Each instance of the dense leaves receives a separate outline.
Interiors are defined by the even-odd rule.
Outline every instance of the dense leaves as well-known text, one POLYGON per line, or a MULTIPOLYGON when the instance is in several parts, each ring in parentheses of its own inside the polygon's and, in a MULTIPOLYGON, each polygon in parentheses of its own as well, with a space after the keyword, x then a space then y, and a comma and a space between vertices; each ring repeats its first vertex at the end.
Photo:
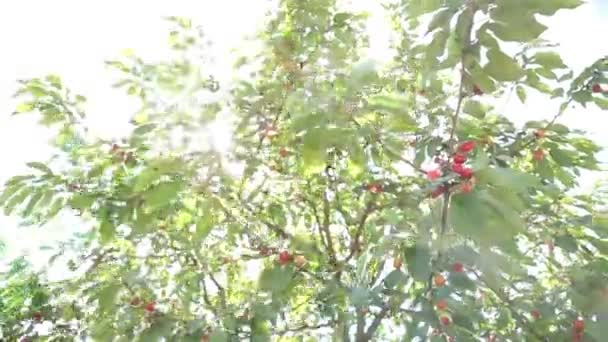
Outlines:
POLYGON ((255 55, 243 55, 234 68, 250 76, 222 85, 199 57, 205 51, 202 36, 189 20, 174 17, 169 42, 175 57, 167 62, 149 63, 131 53, 106 64, 122 73, 118 86, 140 101, 131 135, 120 141, 102 141, 90 135, 82 120, 84 96, 73 96, 56 75, 22 82, 18 94, 23 100, 15 113, 37 112, 42 123, 57 131, 57 155, 49 162, 30 162, 31 174, 15 176, 5 183, 0 200, 6 214, 17 214, 28 224, 43 225, 59 213, 78 215, 89 232, 56 249, 51 265, 66 265, 70 272, 63 281, 46 281, 45 273, 32 274, 22 267, 3 276, 0 320, 3 336, 11 341, 27 335, 31 340, 174 341, 428 340, 433 341, 602 341, 607 311, 608 187, 600 185, 592 194, 581 194, 576 183, 583 173, 602 169, 596 157, 601 148, 579 132, 557 123, 565 112, 591 103, 608 108, 608 58, 599 60, 575 77, 551 46, 538 38, 547 29, 536 17, 579 6, 580 0, 488 1, 402 1, 386 6, 395 24, 395 59, 385 66, 366 59, 365 14, 352 12, 331 0, 283 0, 259 38, 265 47, 255 55), (492 106, 494 98, 513 88, 522 102, 531 96, 559 99, 563 104, 550 120, 517 126, 492 106), (209 133, 218 122, 231 124, 232 145, 218 148, 209 133), (47 331, 33 329, 46 323, 47 331))

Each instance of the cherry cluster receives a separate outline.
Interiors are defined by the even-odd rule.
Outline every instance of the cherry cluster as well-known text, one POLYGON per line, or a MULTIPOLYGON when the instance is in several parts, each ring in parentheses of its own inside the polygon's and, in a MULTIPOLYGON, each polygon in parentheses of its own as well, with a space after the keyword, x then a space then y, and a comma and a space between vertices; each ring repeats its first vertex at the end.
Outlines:
MULTIPOLYGON (((473 190, 474 182, 474 173, 472 168, 466 166, 468 159, 468 155, 474 150, 476 145, 475 141, 466 141, 457 146, 456 152, 446 161, 438 157, 434 161, 439 164, 438 168, 433 169, 426 171, 427 179, 431 181, 435 181, 442 177, 444 171, 452 172, 458 175, 460 180, 458 184, 461 192, 468 193, 473 190)), ((447 192, 451 187, 449 183, 443 183, 434 189, 431 193, 431 198, 436 198, 447 192)))

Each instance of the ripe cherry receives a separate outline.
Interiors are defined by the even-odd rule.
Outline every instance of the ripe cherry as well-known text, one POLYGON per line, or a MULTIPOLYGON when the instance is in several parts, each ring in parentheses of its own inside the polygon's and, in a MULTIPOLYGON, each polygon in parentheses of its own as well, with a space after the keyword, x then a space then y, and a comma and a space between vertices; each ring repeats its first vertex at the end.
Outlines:
POLYGON ((544 130, 539 130, 535 132, 534 133, 535 137, 540 139, 545 137, 546 133, 544 130))
POLYGON ((279 150, 279 155, 284 158, 288 156, 289 156, 289 150, 285 149, 287 148, 284 148, 284 147, 279 150))
POLYGON ((460 188, 463 193, 469 193, 473 190, 473 186, 472 182, 468 181, 465 181, 465 182, 461 184, 460 188))
POLYGON ((601 85, 599 84, 594 84, 592 87, 592 92, 597 93, 601 93, 603 90, 601 85))
POLYGON ((441 318, 440 316, 440 321, 442 325, 447 326, 449 326, 451 322, 450 318, 447 316, 442 316, 441 318))
POLYGON ((145 309, 147 312, 152 313, 155 311, 155 302, 150 302, 146 304, 145 309))
POLYGON ((539 310, 537 309, 535 309, 531 311, 531 314, 534 319, 539 319, 541 316, 541 314, 539 310))
POLYGON ((451 169, 452 167, 452 171, 458 174, 463 178, 467 179, 472 177, 473 175, 473 170, 470 168, 466 167, 462 164, 452 164, 451 169))
POLYGON ((426 173, 427 179, 431 181, 434 181, 441 177, 442 174, 440 169, 438 168, 430 170, 429 169, 426 173))
POLYGON ((462 164, 466 162, 467 161, 467 157, 461 154, 455 154, 453 157, 453 162, 456 164, 462 164))
POLYGON ((294 257, 294 263, 296 266, 296 267, 300 268, 304 266, 305 266, 306 262, 307 262, 305 257, 302 255, 298 255, 294 257))
POLYGON ((402 261, 400 257, 395 257, 393 261, 393 267, 396 269, 400 269, 402 266, 402 261))
POLYGON ((538 149, 533 152, 533 156, 534 160, 539 161, 543 160, 545 155, 544 150, 540 149, 538 149))
POLYGON ((478 95, 479 96, 484 94, 482 90, 476 85, 473 86, 473 91, 474 95, 478 95))
POLYGON ((279 264, 284 265, 290 262, 292 257, 291 256, 288 251, 281 251, 279 254, 278 258, 279 264))
POLYGON ((437 309, 442 311, 447 309, 448 305, 446 301, 442 299, 436 303, 436 307, 437 309))
POLYGON ((441 287, 445 286, 446 282, 446 280, 444 276, 440 274, 436 274, 434 277, 434 282, 435 286, 440 287, 441 287))
POLYGON ((455 272, 460 273, 464 271, 464 265, 462 264, 463 263, 457 262, 452 265, 452 271, 455 272))
POLYGON ((468 140, 470 141, 466 141, 460 144, 457 149, 458 151, 464 154, 466 154, 470 152, 474 149, 476 144, 475 141, 474 141, 468 140))
POLYGON ((383 192, 383 186, 380 184, 375 183, 371 183, 366 186, 367 190, 374 194, 377 194, 383 192))
POLYGON ((575 319, 573 323, 573 328, 575 332, 580 333, 584 330, 585 326, 585 324, 583 320, 581 319, 575 319))

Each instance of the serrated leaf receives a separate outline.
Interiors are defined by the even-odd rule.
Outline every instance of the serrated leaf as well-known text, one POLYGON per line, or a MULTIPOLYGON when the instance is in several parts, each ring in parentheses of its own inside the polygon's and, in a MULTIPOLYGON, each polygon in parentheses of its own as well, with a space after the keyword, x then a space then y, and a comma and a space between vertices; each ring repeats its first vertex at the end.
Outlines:
POLYGON ((550 70, 555 69, 559 69, 568 67, 564 63, 561 57, 558 53, 550 51, 551 52, 538 52, 532 57, 531 62, 538 64, 550 70))
POLYGON ((309 175, 318 173, 324 170, 326 166, 327 148, 327 140, 324 129, 319 128, 308 131, 304 137, 302 152, 302 162, 304 169, 304 173, 309 175))
POLYGON ((524 71, 517 62, 511 57, 505 54, 501 51, 497 49, 489 49, 486 55, 489 61, 483 69, 492 77, 498 81, 505 82, 516 81, 520 79, 525 75, 524 71))
POLYGON ((428 277, 431 275, 430 262, 431 257, 430 250, 424 245, 419 243, 414 246, 406 249, 404 254, 408 272, 414 280, 421 282, 428 281, 428 277))
POLYGON ((97 296, 99 305, 99 309, 102 314, 113 311, 115 302, 121 286, 114 284, 109 284, 111 285, 104 286, 99 292, 97 296))
POLYGON ((209 214, 206 215, 200 218, 196 224, 196 237, 198 242, 202 242, 209 234, 211 231, 213 227, 214 223, 213 217, 209 214))
POLYGON ((160 208, 166 206, 178 197, 184 185, 183 181, 176 180, 171 182, 161 183, 144 192, 141 197, 143 198, 147 207, 152 210, 160 208))
POLYGON ((522 104, 526 102, 526 93, 524 87, 520 85, 519 84, 516 88, 516 93, 522 104))
POLYGON ((30 162, 26 164, 26 165, 30 167, 41 171, 47 174, 53 174, 52 170, 44 164, 39 162, 30 162))
POLYGON ((147 123, 149 124, 144 124, 139 126, 133 130, 133 135, 143 135, 148 133, 152 131, 156 128, 156 125, 151 123, 147 123))
POLYGON ((27 197, 31 194, 32 189, 25 187, 23 187, 11 197, 7 201, 5 205, 4 206, 4 214, 8 216, 9 215, 10 215, 15 208, 17 206, 23 203, 27 197))
POLYGON ((30 198, 29 202, 28 203, 21 214, 24 217, 28 217, 32 212, 37 203, 39 202, 42 197, 43 193, 42 191, 36 191, 30 198))
POLYGON ((393 270, 388 274, 384 280, 384 285, 389 289, 391 289, 405 285, 406 280, 406 276, 402 271, 398 270, 393 270))
POLYGON ((477 118, 481 119, 485 117, 487 110, 488 112, 488 107, 484 105, 477 101, 471 99, 467 99, 463 107, 463 112, 471 115, 477 118))

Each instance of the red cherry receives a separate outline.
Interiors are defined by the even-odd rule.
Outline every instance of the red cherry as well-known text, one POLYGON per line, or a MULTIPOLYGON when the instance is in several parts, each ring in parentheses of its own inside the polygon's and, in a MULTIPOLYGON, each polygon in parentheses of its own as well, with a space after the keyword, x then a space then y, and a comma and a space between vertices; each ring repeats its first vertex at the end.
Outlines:
POLYGON ((544 138, 546 134, 547 133, 543 130, 539 130, 535 132, 534 133, 535 137, 541 139, 539 138, 544 138))
POLYGON ((446 309, 447 309, 448 305, 446 301, 442 299, 436 303, 436 307, 437 309, 442 311, 446 309))
POLYGON ((475 141, 473 141, 469 140, 462 143, 458 146, 457 150, 462 153, 466 154, 470 152, 474 149, 476 145, 475 141))
POLYGON ((537 309, 535 309, 531 311, 531 314, 534 319, 539 319, 541 316, 541 314, 539 310, 537 309))
POLYGON ((573 335, 573 342, 580 342, 582 339, 582 334, 580 333, 574 332, 573 335))
POLYGON ((427 177, 428 180, 433 181, 434 181, 441 177, 442 174, 440 169, 438 168, 430 170, 429 169, 426 173, 427 177))
POLYGON ((473 186, 472 182, 466 181, 465 182, 461 184, 460 188, 463 193, 469 193, 473 190, 473 186))
POLYGON ((279 151, 279 155, 284 158, 288 156, 289 156, 289 151, 285 148, 281 148, 279 151))
POLYGON ((464 271, 464 265, 462 263, 458 262, 452 265, 452 270, 455 272, 459 273, 464 271))
POLYGON ((155 311, 155 302, 150 302, 146 304, 145 309, 147 312, 152 313, 155 311))
POLYGON ((533 156, 534 160, 539 161, 543 160, 545 155, 544 150, 540 149, 538 149, 533 152, 533 156))
POLYGON ((434 277, 434 284, 438 287, 442 287, 446 284, 446 280, 444 276, 440 274, 436 274, 434 277))
POLYGON ((467 157, 461 154, 455 154, 453 157, 453 162, 457 164, 462 164, 466 162, 467 158, 467 157))
POLYGON ((451 168, 454 172, 458 174, 463 178, 471 178, 473 175, 473 170, 470 168, 466 167, 462 164, 452 164, 451 168))
POLYGON ((281 251, 279 254, 278 258, 279 264, 284 265, 290 262, 291 260, 291 256, 288 251, 281 251))
POLYGON ((478 95, 482 95, 484 94, 482 90, 476 85, 474 85, 473 88, 473 92, 474 94, 480 96, 478 95))
POLYGON ((585 326, 585 324, 583 320, 581 319, 576 319, 573 323, 573 328, 575 332, 580 333, 584 330, 585 326))
POLYGON ((592 87, 592 92, 597 93, 601 93, 603 91, 602 86, 598 84, 594 84, 592 87))
POLYGON ((40 312, 34 312, 32 318, 33 316, 33 318, 36 322, 40 322, 41 321, 43 316, 42 315, 40 312))
POLYGON ((451 321, 449 317, 445 316, 442 316, 440 319, 442 325, 446 326, 450 325, 451 321))
POLYGON ((374 194, 380 193, 383 192, 383 187, 381 184, 373 183, 371 184, 369 184, 366 186, 367 190, 374 194))
POLYGON ((440 196, 446 192, 447 190, 445 186, 441 185, 440 185, 431 192, 431 196, 432 198, 436 198, 440 196))

